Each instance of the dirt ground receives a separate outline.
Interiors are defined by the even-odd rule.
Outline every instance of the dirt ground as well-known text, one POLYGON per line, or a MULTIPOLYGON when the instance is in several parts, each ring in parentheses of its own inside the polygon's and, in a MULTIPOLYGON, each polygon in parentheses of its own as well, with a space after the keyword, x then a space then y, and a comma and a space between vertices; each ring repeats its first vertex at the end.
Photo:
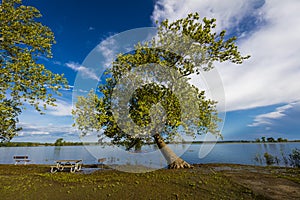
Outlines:
POLYGON ((300 199, 300 171, 295 169, 289 168, 267 167, 241 166, 235 165, 230 165, 226 166, 210 166, 215 170, 220 172, 227 177, 233 181, 242 185, 252 190, 256 194, 261 195, 267 198, 272 199, 276 199, 280 200, 287 199, 300 199))
MULTIPOLYGON (((145 173, 127 173, 116 170, 106 169, 90 168, 87 165, 82 172, 72 174, 68 172, 50 173, 50 167, 45 165, 0 165, 0 199, 90 199, 116 199, 120 200, 125 199, 282 199, 286 200, 291 199, 300 199, 300 169, 273 167, 262 167, 241 165, 221 164, 207 164, 203 165, 194 165, 193 169, 174 170, 162 169, 145 173)), ((132 166, 126 166, 128 167, 134 169, 132 166)))

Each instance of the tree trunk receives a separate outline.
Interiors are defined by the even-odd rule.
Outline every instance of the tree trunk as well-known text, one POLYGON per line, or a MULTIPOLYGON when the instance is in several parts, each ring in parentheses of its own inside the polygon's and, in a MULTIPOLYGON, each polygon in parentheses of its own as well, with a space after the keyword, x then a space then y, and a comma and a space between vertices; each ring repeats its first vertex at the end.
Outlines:
POLYGON ((183 160, 174 153, 167 145, 164 141, 160 134, 156 134, 152 136, 154 137, 154 139, 165 159, 167 160, 169 170, 170 169, 188 168, 192 168, 194 166, 192 166, 185 161, 183 160))

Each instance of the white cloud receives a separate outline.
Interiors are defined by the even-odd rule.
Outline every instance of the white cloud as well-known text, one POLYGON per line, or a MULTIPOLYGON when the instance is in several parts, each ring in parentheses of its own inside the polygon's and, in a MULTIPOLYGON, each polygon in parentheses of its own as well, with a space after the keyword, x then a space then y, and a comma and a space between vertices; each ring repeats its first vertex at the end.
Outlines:
POLYGON ((70 68, 75 71, 80 72, 84 77, 93 79, 99 81, 99 78, 93 70, 81 65, 77 63, 71 62, 67 63, 66 62, 66 66, 70 68))
POLYGON ((18 134, 18 136, 22 136, 39 135, 47 135, 51 134, 60 133, 69 134, 73 132, 74 134, 75 129, 70 125, 57 125, 49 124, 45 125, 32 123, 28 123, 20 122, 19 125, 20 127, 21 125, 22 129, 18 134))
POLYGON ((31 132, 30 133, 30 134, 35 135, 46 135, 51 134, 47 131, 33 131, 31 132))
POLYGON ((53 61, 53 64, 58 65, 62 66, 61 65, 63 64, 59 61, 53 61))
POLYGON ((56 106, 54 107, 50 106, 48 107, 48 111, 46 113, 51 115, 58 116, 72 116, 71 111, 72 113, 72 104, 65 101, 59 100, 58 100, 55 102, 56 106))
POLYGON ((68 91, 73 90, 74 86, 70 85, 68 85, 68 88, 61 88, 58 90, 68 91))
POLYGON ((108 37, 108 38, 102 41, 97 47, 97 51, 101 53, 102 54, 104 58, 103 63, 104 67, 109 67, 116 57, 118 52, 118 44, 116 44, 116 41, 112 38, 114 37, 108 37))
POLYGON ((253 28, 244 33, 245 37, 238 41, 238 45, 243 54, 249 54, 253 56, 242 65, 236 65, 227 63, 215 64, 223 81, 225 91, 227 108, 228 111, 246 109, 283 103, 288 103, 300 100, 300 84, 297 84, 300 76, 300 26, 297 25, 300 23, 300 1, 296 0, 289 0, 285 1, 275 0, 266 0, 264 5, 257 9, 264 2, 259 0, 239 0, 241 1, 231 0, 224 1, 218 0, 207 0, 197 1, 189 0, 185 1, 165 0, 159 0, 156 4, 152 18, 160 20, 165 18, 176 19, 183 17, 188 13, 196 11, 203 16, 216 17, 220 29, 236 29, 238 24, 242 22, 244 17, 250 14, 260 20, 264 19, 264 24, 253 28))
POLYGON ((293 107, 292 102, 291 104, 287 104, 287 105, 276 108, 276 110, 272 112, 267 113, 259 115, 254 118, 253 123, 248 125, 249 126, 253 127, 254 126, 267 125, 272 124, 272 120, 277 119, 279 119, 287 115, 284 113, 289 109, 293 107))
POLYGON ((167 18, 170 22, 180 18, 186 17, 189 13, 193 12, 197 12, 203 17, 216 18, 217 20, 218 29, 229 28, 238 24, 242 18, 248 14, 248 13, 255 12, 253 8, 258 4, 260 0, 225 0, 227 1, 219 0, 203 0, 199 1, 191 0, 180 1, 176 0, 158 0, 154 6, 154 10, 152 14, 152 19, 155 23, 156 20, 161 21, 167 18))
POLYGON ((294 106, 295 105, 300 103, 298 102, 294 102, 277 108, 276 107, 275 111, 263 114, 256 116, 254 120, 253 119, 253 123, 248 125, 248 126, 253 127, 255 127, 263 125, 272 125, 273 120, 279 119, 284 117, 287 116, 286 113, 288 110, 293 108, 294 106))

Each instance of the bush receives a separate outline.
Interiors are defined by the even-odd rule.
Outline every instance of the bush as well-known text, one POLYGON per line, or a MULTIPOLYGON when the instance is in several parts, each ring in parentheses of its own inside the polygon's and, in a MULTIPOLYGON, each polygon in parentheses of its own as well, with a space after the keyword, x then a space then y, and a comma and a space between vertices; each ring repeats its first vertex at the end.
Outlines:
POLYGON ((293 149, 291 154, 289 154, 290 165, 293 167, 295 167, 300 168, 300 149, 294 148, 296 149, 293 149))
POLYGON ((264 155, 266 162, 267 165, 271 165, 275 164, 275 157, 270 154, 266 152, 265 154, 264 152, 264 155))

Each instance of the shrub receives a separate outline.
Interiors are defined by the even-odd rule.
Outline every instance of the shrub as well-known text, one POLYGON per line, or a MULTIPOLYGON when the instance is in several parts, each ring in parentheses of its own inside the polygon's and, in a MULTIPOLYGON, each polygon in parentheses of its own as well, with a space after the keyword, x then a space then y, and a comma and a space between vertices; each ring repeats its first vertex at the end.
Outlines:
POLYGON ((264 152, 264 155, 266 162, 267 165, 271 165, 275 164, 275 157, 272 155, 266 152, 265 154, 264 152))
POLYGON ((289 154, 290 165, 293 167, 295 167, 300 168, 300 149, 294 148, 296 149, 293 149, 291 154, 289 154))

